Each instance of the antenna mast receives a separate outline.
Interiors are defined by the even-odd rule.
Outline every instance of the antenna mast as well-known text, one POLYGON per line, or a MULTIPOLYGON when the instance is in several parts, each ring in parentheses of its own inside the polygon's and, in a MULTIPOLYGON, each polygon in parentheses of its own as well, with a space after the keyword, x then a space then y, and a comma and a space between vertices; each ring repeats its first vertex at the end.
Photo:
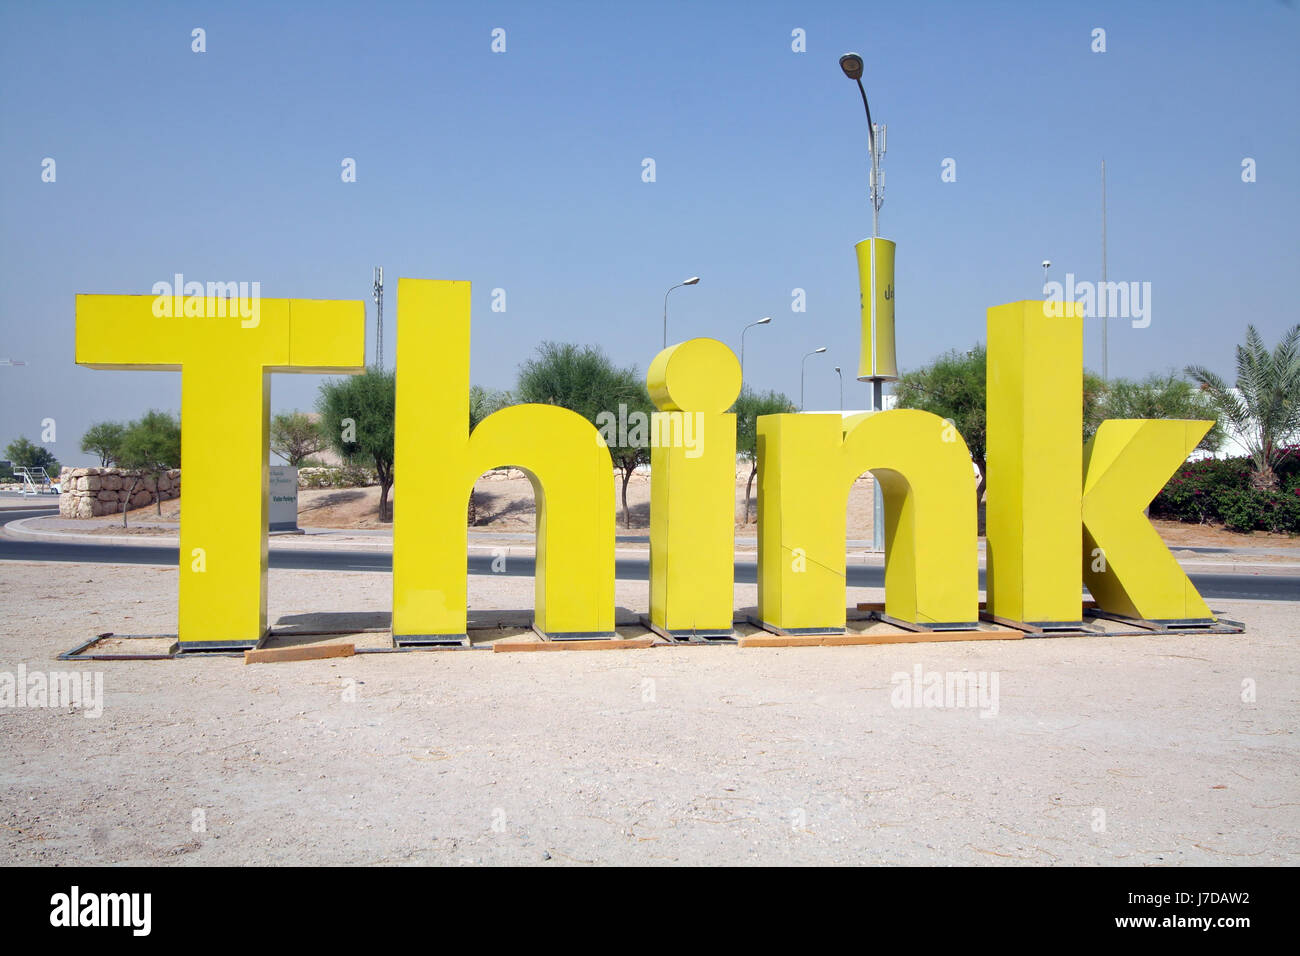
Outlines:
POLYGON ((376 365, 382 370, 383 364, 383 270, 381 266, 376 266, 374 272, 374 282, 373 289, 376 306, 376 365))
MULTIPOLYGON (((1102 289, 1108 290, 1107 277, 1107 218, 1106 169, 1104 157, 1101 162, 1102 184, 1102 264, 1101 273, 1102 289)), ((1104 306, 1102 312, 1102 375, 1103 381, 1108 381, 1108 342, 1107 329, 1108 317, 1104 306)), ((1099 305, 1101 300, 1099 295, 1099 305)))

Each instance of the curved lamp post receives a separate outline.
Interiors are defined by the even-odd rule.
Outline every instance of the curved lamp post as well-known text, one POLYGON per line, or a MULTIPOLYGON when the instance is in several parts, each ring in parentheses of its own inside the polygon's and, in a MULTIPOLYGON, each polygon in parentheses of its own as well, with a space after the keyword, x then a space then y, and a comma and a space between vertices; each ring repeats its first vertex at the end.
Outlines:
POLYGON ((839 379, 839 408, 842 413, 843 411, 843 380, 841 367, 837 366, 833 368, 839 379))
POLYGON ((701 277, 695 276, 686 280, 671 287, 665 294, 664 301, 663 324, 663 348, 666 348, 667 342, 667 308, 668 294, 677 288, 685 286, 692 286, 699 283, 701 277))
POLYGON ((744 381, 744 337, 749 328, 757 326, 770 324, 772 322, 770 315, 747 325, 742 331, 740 353, 740 364, 742 383, 742 388, 744 381))
MULTIPOLYGON (((868 127, 870 170, 870 198, 873 211, 872 230, 873 247, 878 234, 879 211, 883 201, 883 185, 880 172, 881 149, 877 148, 876 129, 872 121, 868 101, 862 81, 864 62, 860 54, 849 52, 839 58, 840 67, 846 76, 857 84, 867 117, 868 127)), ((873 550, 884 549, 883 528, 884 524, 883 499, 879 482, 873 478, 874 501, 873 550)), ((872 378, 872 410, 879 411, 883 409, 883 378, 872 378)), ((874 264, 874 248, 872 255, 874 264)))
POLYGON ((880 152, 877 147, 875 127, 872 121, 867 96, 861 79, 864 71, 864 63, 862 57, 858 54, 850 52, 841 56, 839 62, 841 68, 847 77, 855 81, 858 87, 867 117, 868 127, 870 167, 870 193, 873 210, 873 238, 878 235, 878 221, 879 211, 883 201, 883 192, 880 179, 880 152))
POLYGON ((826 353, 827 347, 819 347, 805 354, 801 361, 801 377, 800 400, 800 411, 802 412, 805 406, 804 399, 804 390, 806 363, 806 359, 815 354, 826 353))

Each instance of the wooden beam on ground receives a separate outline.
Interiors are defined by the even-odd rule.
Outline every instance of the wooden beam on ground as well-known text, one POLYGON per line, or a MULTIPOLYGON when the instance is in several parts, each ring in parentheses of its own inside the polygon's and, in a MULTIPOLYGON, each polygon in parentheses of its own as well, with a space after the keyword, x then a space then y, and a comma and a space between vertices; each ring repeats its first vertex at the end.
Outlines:
POLYGON ((853 633, 822 635, 794 635, 756 634, 738 638, 739 647, 792 647, 878 645, 913 643, 952 642, 983 640, 1016 640, 1024 638, 1023 632, 1011 629, 991 629, 940 631, 901 631, 894 633, 853 633))
POLYGON ((739 647, 793 647, 820 646, 824 644, 828 637, 834 637, 839 635, 784 635, 764 632, 741 637, 736 641, 739 647))
POLYGON ((550 640, 552 641, 524 641, 504 640, 496 642, 493 646, 493 652, 595 651, 604 650, 620 650, 650 648, 655 642, 655 637, 649 636, 625 639, 550 640))
POLYGON ((878 645, 912 643, 953 642, 988 640, 1019 640, 1025 636, 1022 632, 1008 628, 992 629, 902 632, 896 633, 848 634, 841 636, 833 636, 823 639, 826 646, 844 645, 878 645))
POLYGON ((244 652, 245 664, 299 661, 347 657, 355 656, 355 645, 350 643, 326 644, 251 649, 244 652))

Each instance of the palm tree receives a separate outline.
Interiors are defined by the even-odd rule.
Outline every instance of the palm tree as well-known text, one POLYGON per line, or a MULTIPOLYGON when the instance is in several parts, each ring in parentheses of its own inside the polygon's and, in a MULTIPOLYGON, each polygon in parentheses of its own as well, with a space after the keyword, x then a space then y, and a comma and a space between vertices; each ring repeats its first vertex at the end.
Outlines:
POLYGON ((1237 346, 1236 389, 1229 388, 1218 375, 1201 366, 1188 366, 1185 371, 1206 393, 1220 414, 1220 420, 1247 449, 1254 463, 1253 483, 1258 490, 1271 491, 1279 487, 1275 468, 1292 450, 1286 445, 1300 430, 1300 325, 1292 326, 1270 355, 1254 325, 1248 325, 1245 345, 1237 346))

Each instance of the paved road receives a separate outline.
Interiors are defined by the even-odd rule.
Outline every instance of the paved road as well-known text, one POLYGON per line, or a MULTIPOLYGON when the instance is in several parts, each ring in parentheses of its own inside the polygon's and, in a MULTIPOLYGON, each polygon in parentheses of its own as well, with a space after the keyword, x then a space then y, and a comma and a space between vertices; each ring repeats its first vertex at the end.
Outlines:
MULTIPOLYGON (((178 548, 11 539, 0 535, 0 560, 53 561, 130 564, 178 565, 178 548)), ((1300 576, 1242 573, 1194 573, 1188 576, 1205 599, 1232 599, 1300 601, 1300 576)), ((391 554, 369 551, 311 550, 270 550, 269 563, 272 568, 289 569, 368 571, 391 571, 391 554)), ((533 558, 511 557, 504 572, 493 572, 491 554, 471 554, 468 558, 469 574, 486 575, 496 573, 529 577, 535 575, 533 558)), ((847 569, 847 582, 850 586, 883 587, 883 567, 850 564, 847 569)), ((619 558, 616 563, 616 578, 631 580, 649 580, 649 559, 619 558)), ((47 509, 6 510, 0 514, 0 523, 57 512, 47 509)), ((736 564, 736 582, 753 583, 756 579, 756 564, 742 561, 736 564)), ((980 586, 984 587, 984 574, 980 572, 980 586)))

